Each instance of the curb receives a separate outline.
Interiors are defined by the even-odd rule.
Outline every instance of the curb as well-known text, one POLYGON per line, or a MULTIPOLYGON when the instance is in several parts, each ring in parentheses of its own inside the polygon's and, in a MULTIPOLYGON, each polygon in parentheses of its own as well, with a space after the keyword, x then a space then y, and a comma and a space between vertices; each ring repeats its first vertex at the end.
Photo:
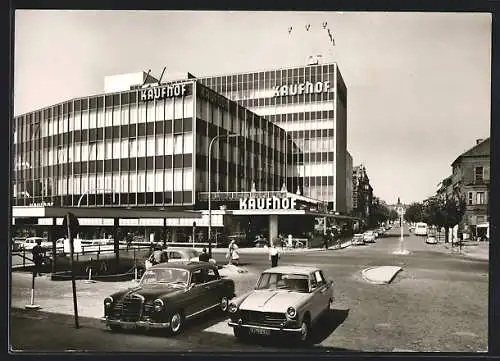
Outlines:
POLYGON ((368 282, 374 284, 382 285, 391 283, 397 274, 401 271, 402 271, 402 268, 397 266, 378 266, 374 267, 370 267, 362 270, 361 273, 363 279, 368 282), (383 267, 390 267, 394 268, 393 273, 391 277, 387 279, 382 281, 380 280, 375 280, 371 278, 367 275, 368 272, 375 269, 381 268, 383 267))

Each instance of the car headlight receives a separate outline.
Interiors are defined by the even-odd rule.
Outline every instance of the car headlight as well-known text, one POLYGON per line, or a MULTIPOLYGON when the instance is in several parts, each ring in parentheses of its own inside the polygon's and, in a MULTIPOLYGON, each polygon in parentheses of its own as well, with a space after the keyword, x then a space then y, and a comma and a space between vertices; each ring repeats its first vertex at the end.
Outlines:
POLYGON ((161 312, 164 308, 164 304, 163 300, 159 299, 157 299, 153 302, 154 310, 157 312, 161 312))
POLYGON ((296 315, 297 314, 295 308, 291 307, 289 307, 286 312, 287 314, 290 318, 294 318, 296 315))
POLYGON ((231 303, 230 303, 228 307, 228 311, 231 313, 236 313, 236 312, 238 308, 236 305, 237 304, 231 303))
POLYGON ((104 301, 104 304, 105 308, 110 308, 113 303, 113 298, 111 297, 106 297, 104 301))

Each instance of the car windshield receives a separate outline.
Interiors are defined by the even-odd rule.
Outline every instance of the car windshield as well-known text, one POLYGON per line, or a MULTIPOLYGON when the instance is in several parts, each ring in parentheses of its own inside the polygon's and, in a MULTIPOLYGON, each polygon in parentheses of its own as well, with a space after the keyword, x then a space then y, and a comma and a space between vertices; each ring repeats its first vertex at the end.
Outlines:
POLYGON ((267 289, 272 290, 280 289, 299 292, 309 292, 309 288, 308 277, 307 275, 288 273, 265 273, 261 275, 261 276, 257 285, 256 289, 261 290, 267 289))
POLYGON ((189 278, 189 272, 186 270, 177 269, 159 268, 150 269, 145 272, 141 280, 140 285, 145 285, 149 284, 162 283, 176 284, 184 286, 187 285, 189 278))
POLYGON ((188 258, 192 258, 199 257, 200 253, 196 250, 192 249, 187 249, 189 250, 185 250, 186 254, 187 254, 188 258))

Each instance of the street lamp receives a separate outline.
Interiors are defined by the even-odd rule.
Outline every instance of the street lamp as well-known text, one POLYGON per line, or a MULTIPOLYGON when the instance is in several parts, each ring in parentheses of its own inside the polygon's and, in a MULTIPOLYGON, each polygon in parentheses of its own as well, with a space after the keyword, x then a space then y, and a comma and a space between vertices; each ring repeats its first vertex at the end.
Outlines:
POLYGON ((209 216, 208 225, 208 229, 209 251, 209 257, 212 257, 212 253, 211 230, 211 162, 212 146, 215 140, 222 138, 233 138, 241 136, 237 134, 228 134, 226 135, 218 135, 213 138, 212 139, 209 145, 208 152, 208 208, 209 216))

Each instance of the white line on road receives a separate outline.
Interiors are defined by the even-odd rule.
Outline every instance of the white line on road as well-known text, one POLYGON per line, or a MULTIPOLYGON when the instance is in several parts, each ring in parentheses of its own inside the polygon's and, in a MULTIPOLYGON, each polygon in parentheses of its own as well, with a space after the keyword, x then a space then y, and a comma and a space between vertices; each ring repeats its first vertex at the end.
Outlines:
POLYGON ((232 327, 228 326, 229 318, 225 320, 221 321, 203 330, 205 332, 209 332, 228 335, 233 335, 233 332, 232 327))

